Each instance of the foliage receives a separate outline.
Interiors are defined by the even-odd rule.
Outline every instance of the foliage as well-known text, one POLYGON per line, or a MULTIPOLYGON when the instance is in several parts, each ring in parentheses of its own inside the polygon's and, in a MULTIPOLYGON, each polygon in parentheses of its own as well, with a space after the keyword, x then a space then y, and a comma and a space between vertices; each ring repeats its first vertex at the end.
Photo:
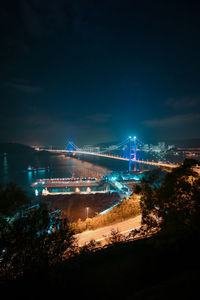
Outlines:
POLYGON ((125 199, 116 206, 110 211, 103 215, 98 215, 93 218, 88 218, 84 221, 79 220, 75 223, 71 223, 72 228, 78 233, 88 229, 95 229, 104 226, 108 225, 127 219, 131 217, 137 216, 141 212, 140 208, 139 197, 134 194, 127 200, 125 199))
POLYGON ((0 188, 0 216, 3 217, 11 217, 16 214, 19 210, 20 209, 26 207, 30 202, 23 190, 22 190, 15 184, 11 182, 5 188, 1 187, 0 188))
POLYGON ((118 229, 117 230, 113 229, 111 232, 111 234, 106 238, 106 242, 108 245, 111 244, 112 244, 112 245, 123 241, 124 240, 124 236, 120 233, 118 229))
POLYGON ((142 223, 147 232, 149 232, 156 228, 162 232, 162 234, 173 237, 177 236, 178 237, 183 236, 186 234, 195 233, 199 233, 200 218, 200 177, 193 171, 193 167, 198 162, 186 159, 180 167, 176 168, 170 173, 166 174, 166 175, 160 188, 153 188, 151 182, 143 181, 140 187, 137 188, 137 192, 141 194, 142 223))
POLYGON ((166 174, 166 172, 159 168, 157 168, 152 170, 144 172, 142 176, 142 182, 144 182, 149 183, 152 187, 153 189, 157 188, 161 186, 164 178, 166 174))
POLYGON ((58 215, 54 215, 53 218, 51 213, 44 204, 39 207, 40 208, 29 209, 19 216, 15 218, 10 222, 5 218, 0 218, 0 258, 1 260, 0 271, 2 278, 15 278, 31 270, 31 272, 47 269, 51 264, 62 260, 65 253, 72 245, 73 241, 73 233, 67 224, 63 225, 58 215))
POLYGON ((73 256, 79 255, 90 254, 90 253, 98 251, 101 247, 101 242, 98 242, 94 240, 90 240, 90 242, 89 243, 85 243, 85 245, 81 246, 81 247, 77 245, 78 246, 74 247, 73 252, 73 256))

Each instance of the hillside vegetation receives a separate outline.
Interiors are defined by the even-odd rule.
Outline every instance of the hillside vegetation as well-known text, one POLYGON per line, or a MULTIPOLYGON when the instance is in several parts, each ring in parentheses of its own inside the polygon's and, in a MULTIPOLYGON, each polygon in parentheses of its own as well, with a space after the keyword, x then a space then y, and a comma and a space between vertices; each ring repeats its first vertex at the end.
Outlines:
POLYGON ((84 221, 83 222, 80 218, 77 222, 70 223, 73 229, 76 233, 79 233, 88 229, 95 229, 118 222, 122 221, 129 218, 134 217, 140 214, 141 213, 140 204, 140 196, 134 194, 127 200, 125 199, 116 206, 110 211, 103 215, 98 215, 92 218, 88 218, 84 221))

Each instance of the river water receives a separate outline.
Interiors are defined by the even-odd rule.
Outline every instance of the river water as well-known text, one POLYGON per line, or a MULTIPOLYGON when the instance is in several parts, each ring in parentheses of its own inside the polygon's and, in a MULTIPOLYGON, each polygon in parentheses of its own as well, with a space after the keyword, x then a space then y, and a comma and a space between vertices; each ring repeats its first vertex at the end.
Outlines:
MULTIPOLYGON (((61 178, 74 176, 75 177, 101 177, 109 172, 116 171, 128 171, 128 162, 98 157, 87 157, 87 161, 85 161, 86 157, 73 158, 71 157, 66 157, 63 155, 51 155, 47 153, 32 155, 24 155, 22 156, 17 153, 0 153, 0 183, 4 186, 11 181, 15 183, 23 189, 24 189, 29 196, 34 197, 34 190, 30 185, 38 179, 49 178, 61 178), (50 170, 44 170, 33 172, 27 170, 28 166, 31 166, 35 168, 50 168, 50 170)), ((137 169, 142 168, 148 169, 145 165, 141 166, 137 165, 137 169)), ((149 159, 143 155, 142 158, 145 159, 149 159)), ((163 160, 165 159, 163 156, 163 160)))
POLYGON ((10 182, 14 182, 26 192, 29 196, 34 197, 34 190, 30 185, 38 179, 49 178, 61 178, 74 176, 75 177, 101 177, 112 170, 90 162, 83 161, 79 159, 73 158, 67 158, 62 156, 54 155, 44 155, 40 157, 37 156, 29 159, 20 157, 16 155, 10 154, 0 154, 0 181, 1 185, 5 186, 10 182), (36 168, 47 168, 46 170, 32 171, 27 170, 29 166, 36 168), (50 168, 48 171, 48 167, 50 168))

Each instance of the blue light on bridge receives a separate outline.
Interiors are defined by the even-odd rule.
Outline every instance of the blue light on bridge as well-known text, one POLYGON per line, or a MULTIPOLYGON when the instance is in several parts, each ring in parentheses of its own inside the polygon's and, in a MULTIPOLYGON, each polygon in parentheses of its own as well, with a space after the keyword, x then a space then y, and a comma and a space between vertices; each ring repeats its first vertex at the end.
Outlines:
POLYGON ((67 150, 73 152, 75 150, 76 150, 73 142, 69 141, 67 146, 67 150))

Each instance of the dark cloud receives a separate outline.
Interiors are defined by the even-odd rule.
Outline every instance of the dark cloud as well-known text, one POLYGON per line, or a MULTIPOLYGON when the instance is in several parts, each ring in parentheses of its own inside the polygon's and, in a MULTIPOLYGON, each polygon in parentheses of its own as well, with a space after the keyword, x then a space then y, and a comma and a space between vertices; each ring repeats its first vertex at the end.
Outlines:
POLYGON ((43 91, 43 88, 36 86, 31 83, 31 81, 27 80, 16 80, 13 82, 6 83, 6 85, 10 88, 23 93, 33 94, 35 93, 39 93, 43 91))
POLYGON ((187 109, 194 108, 200 105, 200 97, 198 98, 188 97, 184 97, 182 98, 170 98, 165 102, 167 106, 168 106, 176 110, 183 110, 187 109))
POLYGON ((111 39, 114 33, 108 25, 110 18, 113 18, 112 14, 112 7, 109 3, 109 1, 103 1, 99 4, 88 1, 83 1, 85 2, 74 0, 68 1, 60 0, 56 1, 52 0, 47 1, 33 0, 26 0, 16 1, 8 0, 8 4, 3 6, 0 14, 2 27, 6 28, 4 38, 8 41, 12 42, 14 46, 15 43, 29 43, 31 39, 40 40, 50 38, 56 38, 57 35, 64 35, 67 40, 71 38, 78 38, 82 40, 106 40, 111 39), (14 1, 14 6, 12 5, 14 1))
POLYGON ((111 114, 91 114, 93 115, 89 115, 85 118, 91 121, 94 121, 96 123, 107 123, 109 120, 110 122, 110 120, 112 116, 111 114))
POLYGON ((143 124, 148 127, 153 128, 169 128, 170 130, 176 127, 182 128, 180 127, 188 125, 190 129, 192 124, 193 125, 197 123, 200 125, 200 113, 190 113, 188 114, 174 115, 172 116, 160 119, 155 119, 143 121, 143 124))
POLYGON ((41 1, 36 1, 38 0, 32 1, 23 0, 20 2, 19 11, 20 15, 24 28, 28 35, 37 38, 50 37, 60 29, 66 24, 68 19, 65 13, 63 5, 63 1, 48 1, 48 3, 41 1))

